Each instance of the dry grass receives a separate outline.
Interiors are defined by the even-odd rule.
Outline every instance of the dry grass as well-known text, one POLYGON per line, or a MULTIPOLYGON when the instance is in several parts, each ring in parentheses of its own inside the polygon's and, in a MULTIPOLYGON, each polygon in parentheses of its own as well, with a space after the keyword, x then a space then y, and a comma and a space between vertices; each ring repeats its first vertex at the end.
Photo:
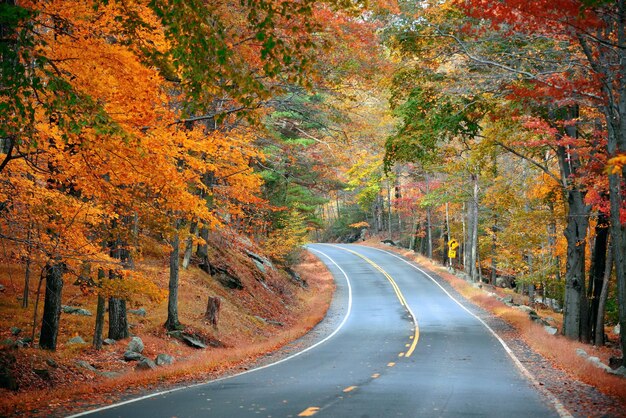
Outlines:
MULTIPOLYGON (((580 348, 586 351, 589 355, 598 357, 606 364, 609 358, 618 354, 616 350, 605 347, 597 347, 570 340, 560 335, 552 336, 546 333, 542 326, 530 320, 526 313, 508 306, 497 299, 488 295, 485 290, 476 288, 466 281, 450 273, 445 267, 435 263, 427 258, 405 249, 383 245, 377 240, 371 239, 363 244, 370 246, 398 253, 416 262, 430 271, 434 272, 445 280, 465 298, 509 323, 515 328, 519 335, 531 348, 551 361, 554 366, 568 373, 571 377, 596 387, 603 392, 616 397, 626 403, 626 386, 623 378, 609 374, 586 361, 576 354, 576 349, 580 348)), ((508 295, 514 296, 516 303, 527 303, 529 298, 516 294, 509 289, 488 288, 501 296, 508 295)), ((552 317, 556 326, 560 329, 562 322, 562 314, 556 313, 550 310, 536 309, 540 317, 552 317)))
MULTIPOLYGON (((244 368, 254 360, 302 336, 323 319, 330 302, 334 288, 332 277, 319 260, 307 253, 297 271, 309 285, 306 290, 292 282, 284 273, 277 271, 262 275, 249 258, 235 251, 219 254, 226 266, 235 266, 245 288, 238 291, 225 289, 208 275, 195 267, 181 273, 179 299, 180 319, 186 326, 208 338, 220 341, 225 347, 195 350, 166 335, 162 325, 166 318, 167 301, 153 302, 142 300, 134 301, 131 307, 143 306, 149 312, 146 317, 128 315, 132 333, 140 336, 145 343, 144 356, 151 358, 162 352, 175 356, 175 364, 152 371, 135 372, 132 364, 121 360, 126 344, 123 340, 98 352, 89 345, 69 345, 65 342, 77 334, 88 341, 93 332, 93 318, 62 314, 58 351, 52 353, 32 348, 0 351, 0 356, 15 356, 23 374, 20 391, 12 392, 0 389, 0 416, 24 414, 46 416, 52 409, 60 407, 70 410, 77 405, 77 401, 111 403, 122 393, 140 392, 148 388, 162 387, 182 382, 200 381, 215 377, 229 370, 244 368), (214 330, 204 319, 207 297, 216 295, 222 298, 219 327, 214 330), (87 360, 100 371, 115 371, 122 374, 116 378, 108 378, 76 366, 75 360, 87 360), (51 381, 45 381, 34 375, 32 368, 46 368, 50 369, 51 381), (47 368, 46 359, 52 359, 59 364, 59 368, 47 368), (270 324, 256 317, 282 322, 283 327, 270 324)), ((19 280, 22 272, 14 266, 0 266, 0 282, 7 287, 0 295, 0 339, 11 338, 9 327, 16 326, 28 331, 32 318, 32 306, 27 310, 20 309, 17 297, 21 292, 19 280), (11 268, 12 284, 7 270, 11 268)), ((166 288, 168 278, 167 257, 145 259, 138 267, 143 274, 152 278, 159 287, 166 288)), ((95 312, 95 295, 84 295, 74 286, 66 284, 64 291, 64 303, 83 307, 95 312)))

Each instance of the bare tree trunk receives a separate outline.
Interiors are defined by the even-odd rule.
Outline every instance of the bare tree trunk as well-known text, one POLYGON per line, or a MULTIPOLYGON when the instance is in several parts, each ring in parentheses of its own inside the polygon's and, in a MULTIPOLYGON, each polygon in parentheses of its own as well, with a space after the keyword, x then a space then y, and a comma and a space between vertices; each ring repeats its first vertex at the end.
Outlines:
POLYGON ((590 274, 587 291, 587 296, 590 302, 589 307, 588 323, 583 332, 582 337, 584 342, 591 342, 594 340, 595 328, 597 321, 599 302, 603 284, 605 271, 606 271, 607 253, 609 234, 608 226, 609 221, 607 215, 599 212, 597 222, 595 229, 595 240, 591 256, 591 263, 590 274))
POLYGON ((166 329, 170 331, 179 329, 181 325, 178 318, 178 294, 179 272, 179 234, 177 230, 175 230, 171 245, 172 248, 170 254, 170 274, 169 285, 168 308, 168 314, 167 319, 164 325, 166 329))
POLYGON ((46 265, 46 283, 44 303, 44 309, 42 319, 42 323, 39 341, 39 347, 43 349, 56 350, 62 302, 63 276, 63 265, 59 263, 55 263, 46 265))
POLYGON ((191 223, 190 228, 189 235, 186 240, 185 249, 182 265, 183 269, 187 269, 189 265, 193 251, 193 238, 198 232, 198 223, 194 221, 191 223))
POLYGON ((587 320, 582 317, 584 307, 585 287, 585 253, 588 218, 591 209, 584 202, 584 194, 577 190, 571 190, 567 191, 569 205, 567 226, 564 232, 567 242, 567 258, 566 279, 564 312, 563 335, 575 339, 580 339, 582 321, 587 320))
POLYGON ((206 312, 205 313, 205 317, 214 328, 217 328, 218 324, 221 301, 219 297, 209 297, 208 299, 206 312))
POLYGON ((469 272, 471 280, 475 283, 478 279, 478 271, 477 267, 478 259, 478 196, 479 189, 478 184, 478 174, 472 174, 471 177, 473 184, 473 197, 470 203, 471 228, 470 245, 471 245, 470 249, 469 272))
POLYGON ((29 291, 31 270, 31 266, 32 260, 30 255, 32 249, 31 240, 31 236, 32 232, 29 228, 27 235, 27 251, 25 268, 24 285, 22 303, 22 308, 27 308, 29 304, 29 291))
MULTIPOLYGON (((98 295, 96 312, 94 333, 93 340, 93 346, 96 350, 100 350, 102 348, 103 340, 103 332, 105 315, 106 301, 103 295, 99 293, 98 295)), ((101 283, 105 276, 105 273, 103 269, 99 268, 98 271, 98 279, 101 283)))
MULTIPOLYGON (((109 297, 109 323, 108 338, 119 340, 129 337, 127 314, 126 301, 116 297, 109 297)), ((119 260, 124 267, 129 265, 130 254, 127 249, 123 248, 123 244, 119 238, 111 243, 110 253, 112 258, 119 260)), ((109 269, 109 279, 114 280, 122 280, 121 274, 117 270, 109 269)))
POLYGON ((387 179, 387 197, 388 203, 387 208, 388 206, 388 229, 389 239, 391 240, 393 239, 392 232, 392 206, 391 189, 391 185, 389 179, 387 179))
POLYGON ((609 241, 608 247, 607 257, 601 290, 599 299, 595 330, 595 345, 600 346, 604 345, 604 320, 606 304, 608 293, 613 262, 613 255, 611 247, 613 247, 609 241))

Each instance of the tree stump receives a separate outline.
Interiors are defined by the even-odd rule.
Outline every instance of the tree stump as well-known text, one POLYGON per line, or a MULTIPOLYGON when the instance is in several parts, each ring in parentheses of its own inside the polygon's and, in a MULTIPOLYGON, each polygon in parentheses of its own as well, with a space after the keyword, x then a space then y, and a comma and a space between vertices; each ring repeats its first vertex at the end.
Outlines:
POLYGON ((209 296, 208 301, 205 317, 211 324, 215 328, 217 328, 219 316, 219 313, 221 301, 219 297, 215 297, 209 296))

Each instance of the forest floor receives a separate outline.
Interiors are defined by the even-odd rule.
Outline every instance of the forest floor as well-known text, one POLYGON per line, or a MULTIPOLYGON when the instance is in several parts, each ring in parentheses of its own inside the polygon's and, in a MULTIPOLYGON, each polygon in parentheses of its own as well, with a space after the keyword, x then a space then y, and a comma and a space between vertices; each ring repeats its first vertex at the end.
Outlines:
MULTIPOLYGON (((209 380, 225 374, 247 369, 257 360, 304 335, 325 317, 334 289, 333 277, 314 256, 305 252, 301 264, 295 269, 306 284, 292 280, 285 272, 266 266, 260 268, 243 250, 222 250, 220 254, 212 254, 239 277, 245 288, 238 290, 225 288, 209 275, 195 266, 181 272, 179 295, 179 318, 186 327, 184 331, 198 335, 209 347, 205 349, 192 348, 175 338, 168 336, 163 327, 167 314, 167 299, 162 297, 157 302, 142 297, 130 302, 129 308, 143 308, 145 313, 129 314, 131 335, 140 336, 145 346, 142 355, 152 359, 163 352, 174 357, 173 364, 145 371, 135 369, 137 362, 128 362, 123 359, 130 338, 96 350, 91 345, 95 317, 62 313, 57 350, 52 352, 32 347, 32 343, 16 348, 16 342, 31 336, 33 320, 33 303, 37 290, 35 282, 31 287, 31 305, 22 309, 23 272, 17 265, 0 267, 0 379, 11 377, 18 386, 16 390, 0 389, 0 416, 63 416, 101 405, 105 405, 152 391, 209 380), (204 317, 208 296, 218 296, 221 300, 218 328, 213 328, 204 317), (69 340, 78 335, 87 343, 71 344, 69 340)), ((168 260, 161 250, 155 249, 154 254, 146 254, 136 268, 163 290, 168 287, 168 260)), ((95 312, 96 296, 92 293, 72 284, 68 278, 63 290, 63 304, 95 312)), ((43 301, 40 301, 38 314, 40 319, 43 301)))
POLYGON ((383 244, 380 239, 371 238, 359 244, 394 252, 414 261, 434 278, 455 297, 461 297, 469 301, 470 309, 493 329, 506 343, 524 366, 536 380, 540 386, 558 399, 573 416, 588 417, 622 417, 626 408, 626 379, 608 373, 582 358, 576 351, 584 350, 588 355, 597 357, 605 364, 609 364, 609 358, 622 355, 617 345, 618 336, 606 329, 610 339, 605 346, 599 347, 572 341, 560 335, 549 335, 543 326, 531 320, 527 312, 513 306, 509 306, 500 300, 508 296, 512 297, 515 305, 528 305, 543 318, 547 318, 559 330, 562 323, 562 314, 536 304, 530 304, 528 296, 521 295, 510 289, 500 288, 485 284, 480 287, 475 286, 440 264, 406 249, 383 244))

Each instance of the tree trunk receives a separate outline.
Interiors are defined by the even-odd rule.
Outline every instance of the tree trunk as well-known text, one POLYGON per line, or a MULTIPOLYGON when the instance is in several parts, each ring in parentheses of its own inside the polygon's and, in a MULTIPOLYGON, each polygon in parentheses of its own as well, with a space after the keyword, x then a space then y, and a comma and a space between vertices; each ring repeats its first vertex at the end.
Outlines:
POLYGON ((100 294, 98 294, 96 315, 95 322, 95 327, 93 341, 93 347, 97 350, 101 350, 103 343, 103 333, 105 314, 106 301, 104 297, 100 294))
POLYGON ((476 282, 478 279, 478 270, 477 268, 478 256, 478 193, 479 189, 478 184, 478 174, 472 174, 471 177, 473 184, 473 196, 470 205, 471 228, 470 235, 470 256, 468 261, 469 263, 469 274, 472 282, 476 282))
POLYGON ((595 334, 595 328, 597 321, 600 296, 601 295, 607 259, 607 250, 609 233, 608 228, 608 219, 606 215, 600 212, 598 216, 597 224, 595 228, 595 241, 591 257, 591 263, 590 274, 587 292, 587 296, 590 302, 589 307, 588 325, 585 329, 583 335, 583 341, 588 342, 592 341, 595 334))
POLYGON ((129 336, 128 327, 127 316, 126 301, 122 299, 111 297, 109 300, 109 325, 108 338, 116 340, 121 340, 126 338, 129 336))
POLYGON ((607 297, 608 299, 608 293, 613 262, 612 246, 609 241, 608 246, 607 257, 600 296, 599 298, 597 315, 595 329, 595 345, 600 346, 604 345, 604 319, 607 297))
POLYGON ((46 283, 43 315, 39 343, 39 347, 43 349, 54 350, 56 349, 62 301, 63 277, 63 265, 59 263, 51 264, 46 265, 46 283))
POLYGON ((427 240, 426 244, 427 246, 427 257, 431 260, 433 255, 432 252, 433 248, 432 239, 432 233, 431 212, 431 207, 429 206, 428 205, 426 214, 427 220, 426 218, 427 240))
MULTIPOLYGON (((122 299, 114 297, 109 297, 109 325, 108 338, 119 340, 127 338, 129 336, 127 315, 126 301, 122 299)), ((130 254, 127 249, 123 249, 123 243, 118 239, 110 243, 110 253, 112 258, 120 260, 122 264, 127 266, 130 258, 130 254)), ((109 278, 112 280, 122 280, 121 276, 118 271, 111 269, 109 271, 109 278)))
POLYGON ((584 204, 584 194, 576 189, 567 191, 569 205, 567 223, 564 233, 567 241, 567 250, 564 312, 563 335, 575 339, 581 339, 581 311, 584 307, 585 287, 585 255, 586 239, 590 207, 584 204))
POLYGON ((213 327, 217 328, 218 324, 221 301, 219 297, 211 297, 211 295, 208 299, 207 307, 205 315, 206 318, 213 327))
POLYGON ((179 232, 175 230, 171 245, 172 248, 170 254, 170 273, 169 284, 168 307, 168 314, 167 319, 164 325, 167 330, 172 331, 180 328, 180 323, 178 317, 178 295, 179 273, 179 232))
POLYGON ((193 251, 193 238, 198 232, 198 223, 194 221, 190 226, 190 234, 186 240, 185 249, 182 265, 183 269, 187 269, 189 265, 193 251))

